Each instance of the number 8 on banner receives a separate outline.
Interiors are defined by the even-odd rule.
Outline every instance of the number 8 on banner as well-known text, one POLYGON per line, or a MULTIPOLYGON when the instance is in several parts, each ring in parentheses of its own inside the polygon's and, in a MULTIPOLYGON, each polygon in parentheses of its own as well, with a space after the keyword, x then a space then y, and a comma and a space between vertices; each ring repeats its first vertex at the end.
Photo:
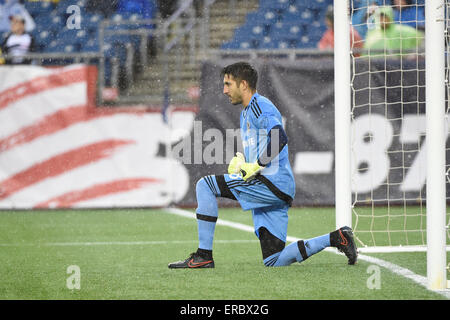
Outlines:
POLYGON ((377 188, 386 180, 390 166, 390 160, 386 151, 391 146, 393 135, 393 130, 392 126, 384 116, 377 114, 367 114, 359 117, 354 120, 352 124, 352 138, 353 150, 351 159, 352 177, 352 192, 368 192, 377 188))

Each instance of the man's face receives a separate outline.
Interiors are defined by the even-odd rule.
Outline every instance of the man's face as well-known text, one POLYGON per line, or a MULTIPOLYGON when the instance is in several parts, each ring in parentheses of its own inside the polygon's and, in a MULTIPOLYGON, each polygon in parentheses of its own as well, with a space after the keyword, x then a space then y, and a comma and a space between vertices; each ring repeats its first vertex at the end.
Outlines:
POLYGON ((383 30, 385 30, 389 28, 392 23, 392 22, 389 17, 383 14, 381 14, 380 17, 380 25, 383 30))
POLYGON ((20 34, 24 33, 24 22, 21 20, 17 18, 12 18, 11 23, 11 32, 15 34, 20 34))
POLYGON ((240 85, 242 83, 241 81, 238 87, 238 85, 231 75, 225 74, 223 83, 224 83, 223 93, 228 96, 231 104, 235 105, 242 104, 242 95, 240 85))

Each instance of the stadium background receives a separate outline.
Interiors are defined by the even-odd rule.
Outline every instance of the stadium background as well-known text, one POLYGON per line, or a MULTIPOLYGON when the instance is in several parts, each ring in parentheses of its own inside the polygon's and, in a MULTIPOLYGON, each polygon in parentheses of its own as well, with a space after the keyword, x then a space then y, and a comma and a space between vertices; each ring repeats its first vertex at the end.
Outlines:
MULTIPOLYGON (((156 2, 148 1, 150 10, 143 13, 143 7, 129 7, 104 14, 88 10, 88 1, 20 1, 37 23, 31 32, 36 42, 36 52, 29 55, 34 65, 0 66, 0 191, 2 256, 0 296, 7 299, 332 299, 448 299, 448 294, 438 295, 425 289, 426 257, 424 252, 365 255, 355 269, 349 270, 339 255, 328 252, 286 271, 262 269, 258 244, 251 232, 251 218, 236 208, 221 209, 220 216, 230 220, 237 230, 218 223, 215 250, 218 269, 207 282, 201 282, 198 274, 169 274, 166 269, 167 262, 178 258, 197 244, 195 223, 191 216, 166 207, 171 204, 192 209, 195 205, 194 184, 200 176, 224 172, 232 154, 224 154, 218 163, 196 163, 194 154, 200 144, 202 152, 215 142, 203 136, 195 140, 195 123, 201 120, 202 132, 215 128, 220 132, 238 127, 238 113, 222 95, 220 68, 227 63, 239 60, 250 60, 260 72, 258 91, 274 101, 283 113, 289 139, 291 162, 296 176, 297 194, 291 212, 289 235, 301 238, 317 236, 334 228, 334 120, 333 51, 317 51, 317 44, 325 29, 325 15, 332 1, 279 0, 275 1, 252 0, 180 1, 180 8, 164 19, 156 2), (403 268, 382 268, 382 290, 370 290, 366 285, 368 266, 375 264, 386 267, 377 257, 404 266, 415 273, 408 279, 403 268), (65 270, 69 264, 81 265, 82 290, 67 290, 65 270), (166 151, 179 148, 193 151, 192 158, 166 151), (195 280, 201 289, 193 295, 190 285, 195 280), (219 290, 209 290, 213 281, 219 290)), ((365 72, 368 64, 360 63, 361 76, 352 82, 358 90, 357 105, 364 105, 366 100, 408 105, 411 109, 410 127, 393 121, 392 137, 381 136, 397 149, 401 135, 412 137, 422 134, 424 118, 423 59, 411 63, 406 61, 398 71, 398 61, 371 65, 371 72, 365 72), (383 90, 377 85, 389 85, 393 89, 383 90)), ((381 182, 359 183, 359 196, 369 202, 381 198, 380 204, 417 203, 416 199, 424 193, 423 162, 417 161, 418 167, 407 188, 401 185, 406 173, 398 168, 399 155, 391 152, 387 169, 361 160, 358 167, 361 171, 376 170, 381 182), (394 184, 388 187, 383 181, 388 178, 394 184)), ((387 115, 380 108, 360 108, 355 115, 362 120, 367 113, 387 115)), ((420 151, 418 147, 410 151, 406 164, 411 166, 420 151)), ((420 234, 409 242, 423 244, 424 229, 422 224, 420 234)), ((221 199, 221 206, 237 206, 233 202, 221 199)), ((368 1, 352 1, 355 6, 368 6, 368 1)), ((399 116, 393 107, 388 114, 393 120, 399 116)), ((357 127, 359 136, 367 133, 362 125, 357 127)))
MULTIPOLYGON (((334 138, 333 52, 317 50, 317 44, 325 31, 325 14, 333 6, 331 1, 280 0, 276 1, 227 1, 185 2, 168 18, 163 19, 156 1, 119 2, 115 11, 103 12, 100 7, 93 11, 88 1, 62 1, 25 1, 23 5, 35 21, 36 26, 31 32, 36 42, 35 67, 17 66, 4 66, 1 71, 4 82, 1 89, 4 96, 34 85, 35 79, 29 76, 27 68, 31 68, 49 83, 25 95, 4 100, 1 107, 4 117, 16 125, 5 127, 2 133, 3 157, 1 208, 23 208, 48 206, 115 207, 163 206, 173 203, 183 206, 195 206, 194 184, 201 176, 225 172, 233 153, 215 157, 212 163, 195 161, 194 157, 179 152, 180 146, 191 143, 189 150, 204 153, 215 141, 193 135, 193 120, 201 122, 201 132, 216 128, 225 136, 226 129, 238 128, 238 112, 231 107, 221 93, 220 67, 229 62, 245 59, 253 62, 260 73, 259 92, 273 100, 283 113, 290 140, 291 162, 296 175, 297 191, 294 205, 334 205, 334 138), (148 118, 150 131, 138 130, 128 138, 134 141, 132 145, 111 148, 109 157, 90 158, 88 145, 95 149, 98 144, 80 143, 77 128, 82 124, 92 129, 100 117, 72 120, 67 108, 82 105, 77 99, 86 95, 86 113, 133 114, 148 118), (66 79, 62 71, 60 78, 47 71, 49 67, 73 65, 77 63, 91 66, 80 84, 86 82, 72 102, 69 94, 62 94, 57 90, 71 90, 71 81, 55 91, 53 83, 66 79), (69 152, 79 155, 87 151, 85 162, 63 168, 51 164, 69 152), (67 145, 51 151, 39 146, 63 138, 67 145), (47 164, 47 174, 30 180, 24 176, 32 170, 39 171, 47 164), (98 189, 87 198, 69 202, 56 201, 98 189), (105 172, 105 178, 88 172, 97 166, 105 172), (138 139, 143 148, 125 157, 126 153, 134 148, 138 139), (107 168, 114 167, 118 179, 108 178, 107 168), (48 132, 49 120, 54 121, 52 130, 48 132), (178 154, 167 152, 169 144, 178 154), (13 142, 17 137, 21 137, 22 143, 13 142), (44 107, 27 108, 25 104, 44 107), (60 126, 61 119, 70 123, 60 126), (37 135, 31 130, 44 130, 37 135), (171 119, 175 119, 186 116, 185 121, 171 119), (25 81, 19 84, 21 75, 25 81)), ((423 61, 403 61, 400 69, 395 59, 391 61, 371 61, 369 77, 357 76, 353 86, 363 88, 369 81, 379 90, 368 88, 359 92, 355 104, 384 102, 388 104, 403 103, 409 107, 402 112, 424 112, 423 61), (389 71, 389 84, 381 71, 390 67, 395 71, 389 71), (385 93, 382 85, 392 88, 385 93)), ((416 199, 425 185, 422 176, 413 177, 414 185, 405 191, 400 185, 391 185, 387 197, 385 179, 403 181, 404 172, 358 162, 369 171, 379 170, 380 181, 373 185, 359 184, 361 197, 401 203, 403 198, 416 199)), ((125 138, 131 129, 113 129, 121 127, 112 120, 107 130, 98 130, 89 140, 105 142, 109 135, 125 138)), ((392 168, 399 167, 401 154, 391 153, 389 161, 392 168)), ((397 122, 393 127, 394 147, 404 127, 397 122)), ((370 62, 360 61, 357 72, 364 73, 370 62)), ((384 113, 382 106, 370 108, 371 113, 384 113)), ((356 110, 358 118, 369 112, 367 108, 356 110)), ((394 107, 388 119, 401 117, 394 107)), ((234 205, 225 199, 221 204, 234 205)), ((236 148, 242 143, 237 137, 236 148)), ((412 151, 409 159, 416 159, 412 151)))

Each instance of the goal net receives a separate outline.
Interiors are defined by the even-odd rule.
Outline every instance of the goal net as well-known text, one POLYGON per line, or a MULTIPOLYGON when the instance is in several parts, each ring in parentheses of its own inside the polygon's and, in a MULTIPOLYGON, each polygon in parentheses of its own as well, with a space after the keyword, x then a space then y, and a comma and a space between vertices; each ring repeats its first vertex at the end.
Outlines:
MULTIPOLYGON (((351 39, 351 151, 352 222, 356 238, 361 247, 373 247, 388 246, 405 249, 425 250, 427 242, 426 209, 426 185, 427 171, 426 164, 427 154, 425 92, 425 0, 415 0, 409 1, 379 0, 350 0, 351 39)), ((447 198, 450 193, 450 150, 447 142, 446 156, 447 182, 447 198)), ((446 67, 446 88, 448 93, 449 71, 446 67)), ((446 52, 447 66, 450 59, 447 48, 450 42, 446 41, 446 52)), ((447 9, 446 11, 446 32, 450 27, 447 9)), ((450 1, 445 1, 446 9, 450 7, 450 1)), ((447 211, 446 220, 450 224, 450 216, 447 211)), ((447 116, 450 111, 446 100, 447 116)))

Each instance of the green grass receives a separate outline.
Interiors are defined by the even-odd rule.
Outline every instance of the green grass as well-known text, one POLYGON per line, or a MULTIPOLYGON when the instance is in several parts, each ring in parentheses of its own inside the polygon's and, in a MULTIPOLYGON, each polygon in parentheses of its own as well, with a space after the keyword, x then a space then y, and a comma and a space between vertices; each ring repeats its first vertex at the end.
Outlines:
POLYGON ((426 242, 426 207, 418 205, 409 205, 407 206, 373 207, 367 206, 356 206, 353 210, 353 225, 358 232, 357 236, 360 241, 366 245, 371 246, 388 246, 411 245, 424 245, 426 242))
MULTIPOLYGON (((444 299, 441 295, 429 291, 410 280, 398 276, 385 269, 381 269, 381 290, 367 289, 368 264, 361 260, 356 266, 348 266, 344 256, 324 251, 305 261, 281 268, 268 268, 263 266, 259 244, 254 234, 224 226, 217 226, 214 249, 215 269, 193 270, 168 270, 167 263, 184 258, 197 247, 197 226, 195 220, 169 214, 162 209, 138 209, 130 210, 0 211, 0 299, 190 299, 223 299, 228 300, 285 299, 444 299), (79 266, 81 273, 81 290, 71 290, 66 287, 67 269, 71 265, 79 266), (244 242, 226 242, 226 240, 251 240, 244 242)), ((288 235, 296 237, 307 238, 327 233, 334 228, 334 210, 325 208, 291 208, 288 235)), ((386 254, 381 257, 424 275, 426 261, 424 253, 386 254)), ((251 214, 237 209, 220 209, 219 218, 252 225, 251 214)))

